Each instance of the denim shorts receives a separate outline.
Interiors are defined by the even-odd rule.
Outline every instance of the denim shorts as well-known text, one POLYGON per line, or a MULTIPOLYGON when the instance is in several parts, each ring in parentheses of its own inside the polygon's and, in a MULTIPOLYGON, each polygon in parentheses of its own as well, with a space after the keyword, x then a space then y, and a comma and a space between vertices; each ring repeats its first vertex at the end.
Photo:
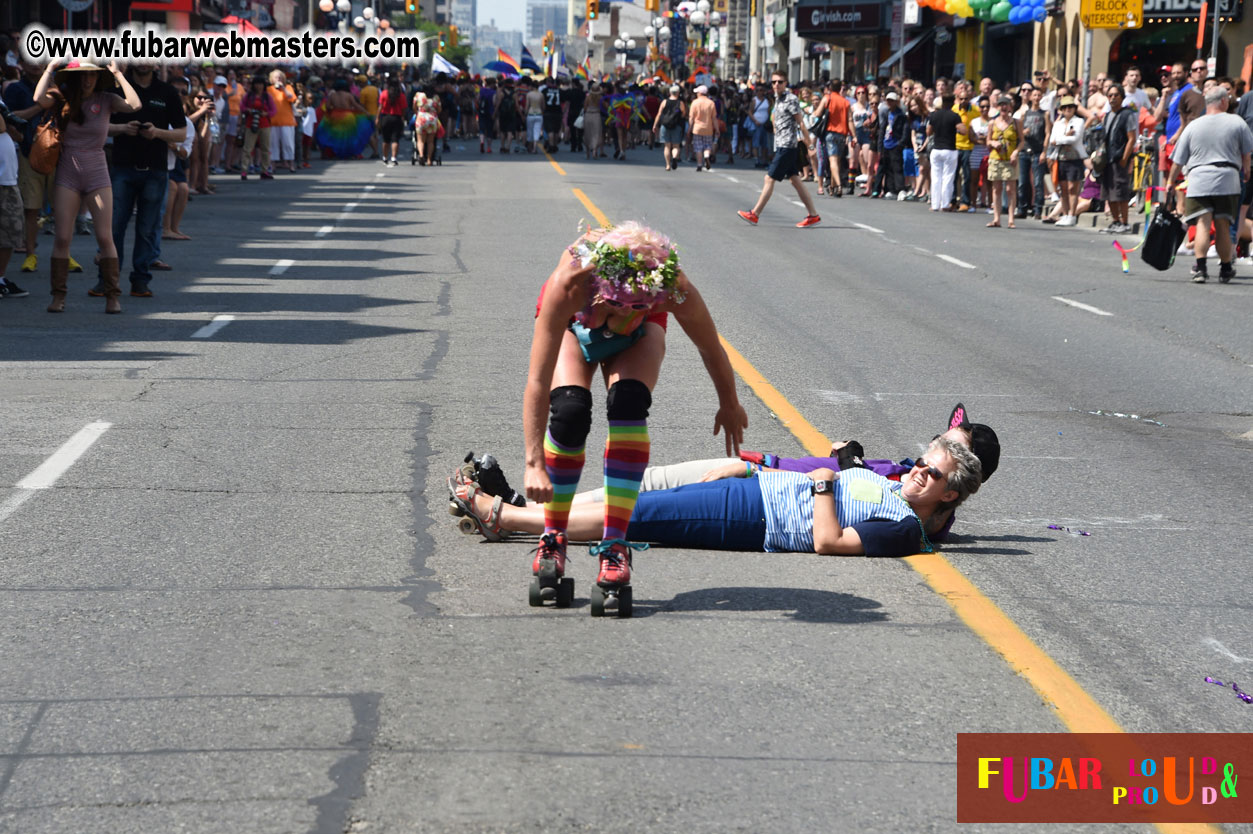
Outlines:
POLYGON ((628 526, 628 538, 633 541, 654 542, 669 546, 701 549, 763 551, 766 532, 765 511, 758 479, 754 478, 732 478, 711 482, 690 484, 671 489, 641 492, 628 526))
POLYGON ((830 131, 825 134, 824 141, 827 157, 833 157, 842 158, 847 148, 847 135, 833 131, 830 131))

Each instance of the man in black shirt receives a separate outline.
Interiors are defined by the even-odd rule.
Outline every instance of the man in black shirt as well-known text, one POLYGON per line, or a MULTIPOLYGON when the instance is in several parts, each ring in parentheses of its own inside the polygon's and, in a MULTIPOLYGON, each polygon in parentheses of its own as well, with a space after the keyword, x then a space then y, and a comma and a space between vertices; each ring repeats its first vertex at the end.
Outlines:
MULTIPOLYGON (((119 266, 124 257, 126 232, 132 213, 136 213, 136 234, 130 275, 131 297, 152 297, 150 268, 160 255, 161 225, 168 183, 167 142, 182 142, 186 137, 187 124, 181 101, 173 86, 156 78, 153 64, 132 64, 127 72, 127 78, 141 99, 141 108, 135 112, 114 115, 108 132, 112 136, 113 238, 118 250, 119 266)), ((103 296, 104 286, 102 279, 88 294, 103 296)))
POLYGON ((946 94, 942 98, 940 107, 932 111, 928 116, 927 135, 932 138, 933 146, 930 157, 931 163, 931 211, 952 211, 953 185, 960 155, 956 148, 956 137, 958 133, 967 134, 968 128, 957 113, 953 111, 954 95, 946 94))
POLYGON ((544 133, 545 149, 550 153, 556 153, 562 127, 562 93, 556 81, 551 77, 546 77, 539 91, 543 97, 542 124, 544 133))

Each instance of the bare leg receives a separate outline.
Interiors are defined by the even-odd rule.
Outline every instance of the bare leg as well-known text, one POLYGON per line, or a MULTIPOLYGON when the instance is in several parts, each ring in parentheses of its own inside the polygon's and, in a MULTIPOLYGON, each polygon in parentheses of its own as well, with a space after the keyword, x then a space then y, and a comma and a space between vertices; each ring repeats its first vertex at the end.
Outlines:
POLYGON ((805 188, 799 176, 793 175, 789 180, 797 192, 805 206, 807 212, 807 216, 816 216, 817 212, 809 192, 805 188))
POLYGON ((1233 246, 1230 234, 1230 222, 1224 218, 1215 218, 1215 243, 1220 263, 1231 263, 1234 255, 1233 246))
POLYGON ((112 233, 112 210, 113 202, 112 191, 111 187, 95 191, 86 196, 85 201, 91 214, 100 258, 117 258, 117 253, 112 233))
POLYGON ((757 202, 752 209, 752 213, 759 216, 772 196, 775 182, 768 174, 764 178, 764 185, 757 202))
POLYGON ((70 254, 70 246, 75 229, 75 222, 80 210, 81 202, 81 196, 77 191, 63 186, 56 186, 53 201, 55 221, 55 233, 52 256, 56 258, 68 258, 70 254))

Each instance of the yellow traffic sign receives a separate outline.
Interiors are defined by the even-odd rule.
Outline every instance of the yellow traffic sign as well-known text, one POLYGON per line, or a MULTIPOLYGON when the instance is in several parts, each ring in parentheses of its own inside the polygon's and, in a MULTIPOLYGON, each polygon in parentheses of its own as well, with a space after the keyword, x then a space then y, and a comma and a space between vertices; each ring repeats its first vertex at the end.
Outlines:
POLYGON ((1139 29, 1143 23, 1144 0, 1081 0, 1080 16, 1084 27, 1090 29, 1139 29))

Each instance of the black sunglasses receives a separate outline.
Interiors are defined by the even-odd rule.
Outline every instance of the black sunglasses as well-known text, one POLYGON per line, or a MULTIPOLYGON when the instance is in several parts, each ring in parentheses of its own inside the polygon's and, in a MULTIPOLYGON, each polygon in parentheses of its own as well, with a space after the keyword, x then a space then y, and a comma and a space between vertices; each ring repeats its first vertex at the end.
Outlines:
POLYGON ((914 462, 914 468, 922 468, 929 477, 935 480, 942 480, 946 481, 946 476, 934 466, 927 463, 924 459, 920 458, 914 462))

